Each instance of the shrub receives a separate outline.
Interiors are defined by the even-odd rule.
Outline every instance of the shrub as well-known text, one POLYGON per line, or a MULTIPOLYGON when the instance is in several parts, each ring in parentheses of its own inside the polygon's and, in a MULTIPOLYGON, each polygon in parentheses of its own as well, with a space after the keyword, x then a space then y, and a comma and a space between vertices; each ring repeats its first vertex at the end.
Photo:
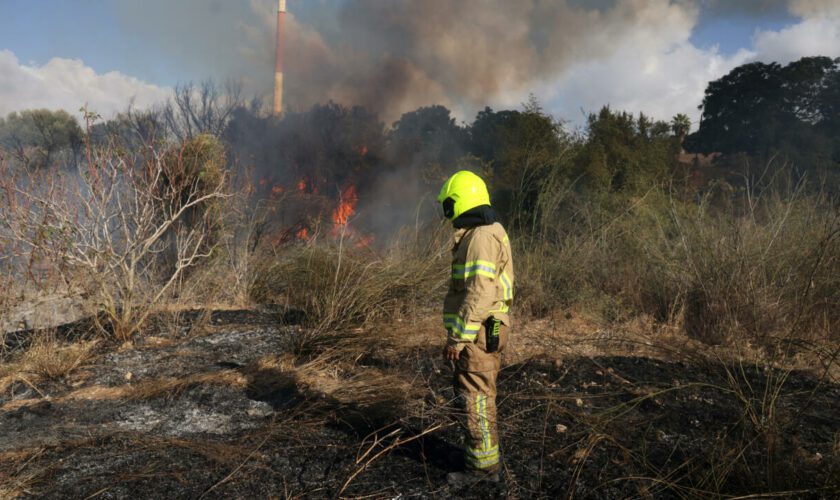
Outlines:
POLYGON ((185 271, 210 255, 215 244, 214 232, 218 219, 218 204, 227 197, 222 151, 214 139, 201 136, 181 147, 182 154, 160 153, 151 145, 136 155, 123 152, 114 143, 97 149, 87 142, 86 164, 70 175, 52 170, 35 179, 25 170, 4 169, 2 179, 0 234, 13 249, 17 276, 26 276, 27 266, 31 270, 33 262, 40 261, 42 266, 57 269, 64 286, 80 287, 91 301, 95 318, 105 317, 101 328, 124 339, 137 332, 158 302, 178 284, 185 271))

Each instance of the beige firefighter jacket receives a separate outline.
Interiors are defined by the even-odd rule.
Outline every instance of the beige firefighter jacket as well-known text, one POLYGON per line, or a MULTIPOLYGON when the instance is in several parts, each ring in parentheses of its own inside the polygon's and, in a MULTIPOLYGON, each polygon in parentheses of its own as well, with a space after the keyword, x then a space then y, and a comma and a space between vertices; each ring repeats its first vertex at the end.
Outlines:
POLYGON ((511 325, 509 312, 513 298, 514 272, 509 237, 500 223, 494 224, 459 230, 455 232, 455 244, 453 248, 450 286, 444 301, 443 320, 448 333, 448 345, 461 349, 468 343, 475 342, 483 322, 492 315, 508 326, 511 325))

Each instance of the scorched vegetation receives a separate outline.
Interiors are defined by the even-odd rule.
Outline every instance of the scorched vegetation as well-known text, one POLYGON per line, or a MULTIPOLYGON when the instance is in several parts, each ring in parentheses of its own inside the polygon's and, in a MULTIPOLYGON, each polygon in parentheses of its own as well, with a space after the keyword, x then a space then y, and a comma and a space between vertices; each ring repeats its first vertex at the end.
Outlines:
POLYGON ((0 496, 143 496, 426 497, 466 495, 445 485, 445 472, 458 467, 458 429, 453 414, 450 368, 438 357, 444 334, 437 314, 447 281, 450 229, 434 216, 433 194, 446 174, 471 168, 488 180, 495 206, 511 233, 518 279, 513 335, 500 380, 499 412, 504 461, 503 482, 470 492, 485 497, 830 497, 840 492, 840 232, 837 61, 813 57, 788 65, 747 65, 709 86, 698 131, 680 114, 669 123, 604 107, 577 131, 543 111, 534 98, 518 110, 481 110, 471 123, 457 123, 444 106, 421 107, 387 126, 364 108, 329 103, 277 118, 261 114, 259 103, 244 103, 234 87, 187 86, 159 110, 127 112, 107 122, 86 111, 82 128, 60 113, 28 111, 0 121, 0 322, 3 345, 0 375, 0 496), (748 93, 754 78, 770 82, 759 97, 748 93))

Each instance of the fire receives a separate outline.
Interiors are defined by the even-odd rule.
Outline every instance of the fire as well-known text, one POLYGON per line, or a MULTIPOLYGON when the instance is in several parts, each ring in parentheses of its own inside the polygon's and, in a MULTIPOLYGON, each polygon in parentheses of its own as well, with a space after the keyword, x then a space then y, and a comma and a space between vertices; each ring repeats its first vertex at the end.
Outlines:
POLYGON ((369 248, 374 241, 374 235, 364 235, 359 237, 355 245, 356 248, 359 249, 369 248))
MULTIPOLYGON (((330 213, 330 219, 332 226, 330 233, 333 238, 340 238, 358 250, 372 250, 374 239, 373 235, 361 233, 355 228, 349 227, 351 219, 357 215, 357 206, 359 199, 357 186, 348 182, 340 191, 336 204, 330 213)), ((274 247, 297 243, 311 243, 318 237, 303 221, 279 231, 268 239, 274 247)), ((273 185, 267 181, 259 183, 265 185, 271 196, 279 201, 283 194, 296 192, 309 198, 318 196, 316 185, 309 178, 302 178, 289 184, 277 184, 273 185), (269 190, 266 186, 271 186, 269 190)), ((275 212, 278 208, 273 204, 270 208, 275 212)), ((323 212, 317 216, 322 217, 323 212)), ((316 214, 310 214, 313 218, 316 214)))
POLYGON ((363 145, 358 148, 359 155, 363 157, 367 155, 369 151, 369 150, 367 145, 363 145))
POLYGON ((358 200, 355 186, 351 184, 341 192, 341 198, 337 207, 333 210, 332 217, 332 221, 334 225, 333 230, 336 232, 348 224, 349 220, 355 213, 355 207, 358 200))

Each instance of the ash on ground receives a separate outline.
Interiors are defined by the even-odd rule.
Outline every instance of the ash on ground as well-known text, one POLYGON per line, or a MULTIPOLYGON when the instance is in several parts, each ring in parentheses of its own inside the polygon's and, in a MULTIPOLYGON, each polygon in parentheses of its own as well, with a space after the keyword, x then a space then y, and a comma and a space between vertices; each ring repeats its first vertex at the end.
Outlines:
MULTIPOLYGON (((777 492, 800 497, 829 498, 840 492, 840 387, 804 373, 775 371, 758 366, 671 362, 645 357, 615 356, 532 359, 505 367, 500 375, 499 414, 504 463, 501 483, 452 490, 446 483, 446 473, 460 468, 460 431, 449 407, 452 397, 448 367, 439 361, 436 344, 395 355, 394 349, 371 349, 352 360, 356 369, 402 379, 425 396, 370 407, 293 376, 296 363, 319 356, 300 347, 306 331, 271 312, 229 311, 213 313, 199 334, 190 327, 201 315, 183 317, 181 327, 157 331, 132 346, 102 346, 95 359, 69 378, 33 388, 22 381, 0 396, 0 492, 16 496, 101 498, 206 497, 540 498, 707 497, 777 492), (259 369, 264 358, 288 359, 287 369, 259 369), (769 414, 767 394, 782 386, 769 414)), ((357 380, 347 370, 336 379, 357 380)), ((337 334, 337 343, 354 334, 337 334)))

